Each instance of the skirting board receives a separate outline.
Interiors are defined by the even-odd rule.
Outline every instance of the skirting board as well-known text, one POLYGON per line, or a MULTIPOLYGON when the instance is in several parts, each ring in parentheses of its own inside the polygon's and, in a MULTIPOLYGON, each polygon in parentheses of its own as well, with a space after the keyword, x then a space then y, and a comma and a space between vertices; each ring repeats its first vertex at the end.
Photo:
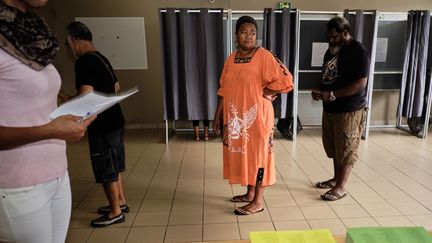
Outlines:
MULTIPOLYGON (((126 124, 126 129, 165 129, 165 123, 147 123, 145 124, 126 124)), ((371 121, 371 126, 381 126, 392 125, 396 124, 396 120, 390 120, 388 121, 371 121)), ((312 125, 314 126, 321 125, 320 123, 316 123, 307 124, 306 122, 305 126, 312 125)), ((172 121, 169 122, 170 127, 171 129, 172 121)), ((181 127, 183 126, 178 126, 181 127)))
POLYGON ((147 123, 145 124, 127 124, 125 125, 126 129, 159 129, 165 129, 165 123, 147 123))

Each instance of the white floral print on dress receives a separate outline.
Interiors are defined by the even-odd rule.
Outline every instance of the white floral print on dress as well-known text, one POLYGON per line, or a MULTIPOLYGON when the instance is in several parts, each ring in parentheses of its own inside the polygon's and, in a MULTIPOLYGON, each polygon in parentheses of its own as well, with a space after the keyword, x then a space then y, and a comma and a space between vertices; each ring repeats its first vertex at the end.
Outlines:
POLYGON ((237 109, 234 105, 230 103, 230 111, 228 114, 227 128, 228 132, 228 147, 231 152, 238 152, 245 153, 246 151, 247 143, 249 139, 249 135, 248 130, 255 121, 257 114, 257 106, 256 104, 243 114, 242 119, 239 115, 237 109), (236 147, 232 145, 232 140, 243 139, 244 139, 241 147, 236 147))

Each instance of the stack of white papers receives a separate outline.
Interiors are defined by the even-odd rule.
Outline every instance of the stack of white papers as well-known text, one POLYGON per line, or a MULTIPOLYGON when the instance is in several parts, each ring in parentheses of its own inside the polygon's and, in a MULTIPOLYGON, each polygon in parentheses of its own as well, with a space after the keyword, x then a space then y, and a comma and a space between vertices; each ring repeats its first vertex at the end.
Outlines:
POLYGON ((76 97, 60 106, 53 112, 49 115, 52 120, 60 116, 69 114, 81 117, 82 121, 93 115, 96 115, 102 112, 126 98, 138 92, 139 91, 137 87, 130 89, 130 90, 113 95, 109 95, 97 92, 93 92, 80 96, 76 97))

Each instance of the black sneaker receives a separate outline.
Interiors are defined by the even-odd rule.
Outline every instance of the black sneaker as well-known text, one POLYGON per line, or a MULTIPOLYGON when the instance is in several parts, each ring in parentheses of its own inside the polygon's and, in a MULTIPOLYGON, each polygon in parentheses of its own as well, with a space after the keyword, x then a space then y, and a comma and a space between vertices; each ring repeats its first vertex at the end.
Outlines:
MULTIPOLYGON (((105 206, 98 208, 98 213, 101 214, 108 214, 110 211, 110 206, 108 205, 109 206, 105 206)), ((129 206, 126 204, 120 206, 121 212, 126 213, 128 213, 130 210, 129 206)))
POLYGON ((96 227, 105 227, 114 224, 121 223, 125 221, 125 217, 123 213, 120 213, 120 214, 112 218, 109 218, 108 215, 104 215, 96 219, 91 221, 91 226, 96 227))

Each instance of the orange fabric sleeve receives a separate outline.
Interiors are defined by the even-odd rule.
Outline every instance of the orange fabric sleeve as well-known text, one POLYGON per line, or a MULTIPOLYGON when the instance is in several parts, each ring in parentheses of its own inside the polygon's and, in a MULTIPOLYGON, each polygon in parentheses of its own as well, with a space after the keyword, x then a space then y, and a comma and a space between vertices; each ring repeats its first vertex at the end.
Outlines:
POLYGON ((266 88, 283 93, 290 92, 293 88, 293 77, 292 75, 281 61, 269 51, 265 50, 263 57, 263 87, 266 88))

